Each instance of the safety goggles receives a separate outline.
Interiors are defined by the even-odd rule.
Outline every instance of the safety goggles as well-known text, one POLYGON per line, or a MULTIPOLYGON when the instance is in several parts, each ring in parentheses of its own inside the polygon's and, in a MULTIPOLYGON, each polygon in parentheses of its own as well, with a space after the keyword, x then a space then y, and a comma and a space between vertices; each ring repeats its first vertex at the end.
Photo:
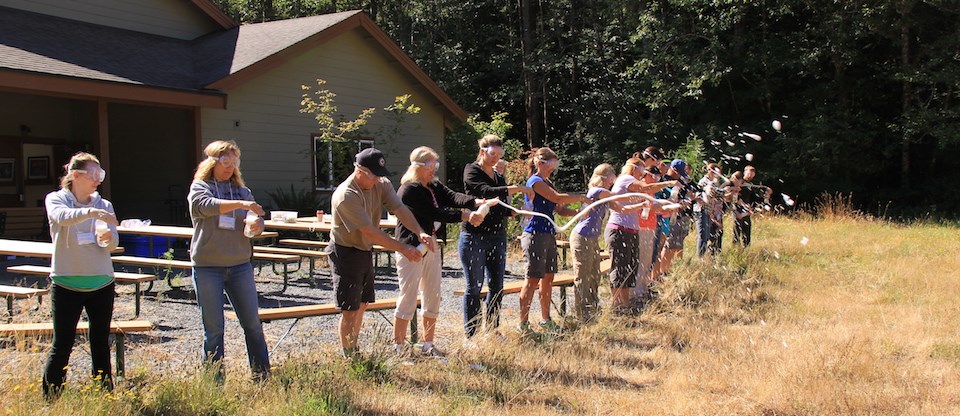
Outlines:
POLYGON ((551 169, 555 169, 558 167, 559 163, 559 159, 551 159, 547 160, 541 159, 539 161, 547 167, 551 169))
POLYGON ((241 162, 240 157, 232 155, 225 154, 217 158, 218 162, 225 168, 238 168, 241 162))
POLYGON ((415 166, 420 166, 425 167, 433 171, 437 171, 438 170, 440 166, 440 162, 438 160, 434 159, 435 160, 430 160, 426 162, 413 162, 412 164, 415 166))
POLYGON ((498 146, 490 146, 482 148, 487 156, 494 157, 502 158, 504 156, 505 152, 503 148, 498 146))
POLYGON ((103 182, 105 178, 106 173, 104 169, 95 167, 91 169, 75 169, 74 171, 85 174, 90 178, 99 182, 103 182))

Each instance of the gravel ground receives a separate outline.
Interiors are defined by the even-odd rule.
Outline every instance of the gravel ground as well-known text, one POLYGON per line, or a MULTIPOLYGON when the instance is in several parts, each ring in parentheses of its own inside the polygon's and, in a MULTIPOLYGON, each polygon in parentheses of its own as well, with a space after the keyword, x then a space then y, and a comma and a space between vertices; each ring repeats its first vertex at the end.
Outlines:
MULTIPOLYGON (((199 312, 188 279, 183 279, 186 288, 171 290, 167 284, 159 282, 142 299, 141 319, 152 320, 158 328, 150 333, 128 336, 126 356, 128 372, 141 370, 174 374, 191 373, 199 367, 202 332, 199 312)), ((264 329, 273 364, 314 351, 339 351, 337 332, 338 315, 334 316, 305 318, 298 323, 278 348, 273 347, 294 320, 287 320, 264 323, 264 329)), ((302 305, 334 302, 333 286, 325 260, 317 260, 316 288, 310 287, 306 260, 302 271, 291 273, 290 285, 284 294, 269 294, 282 288, 282 277, 272 272, 267 264, 257 274, 256 278, 261 308, 302 305)), ((442 286, 443 298, 435 343, 442 349, 459 346, 462 342, 462 300, 452 292, 465 287, 455 243, 448 243, 445 252, 442 286)), ((32 341, 2 340, 3 347, 0 351, 0 378, 21 377, 24 371, 40 375, 50 344, 50 337, 32 341)), ((227 319, 226 324, 226 365, 230 371, 248 373, 243 333, 237 322, 227 319)), ((391 326, 377 311, 365 314, 365 323, 360 346, 367 350, 377 342, 389 342, 380 337, 392 336, 391 326)), ((45 322, 50 320, 49 302, 46 298, 37 310, 31 309, 37 305, 33 300, 15 300, 14 323, 45 322)), ((376 287, 378 299, 397 297, 398 289, 395 261, 385 268, 386 255, 381 255, 376 287)), ((1 261, 4 271, 0 277, 0 284, 44 287, 46 278, 17 276, 4 272, 7 266, 22 264, 45 264, 42 259, 15 258, 1 261)), ((89 372, 90 362, 86 338, 78 337, 71 359, 70 381, 79 380, 89 372)), ((133 286, 119 286, 114 313, 114 320, 132 319, 134 311, 133 286)), ((516 324, 519 296, 510 294, 503 299, 502 326, 510 329, 516 324)), ((515 252, 508 257, 506 281, 520 279, 525 267, 520 255, 515 252)), ((530 317, 539 317, 539 304, 535 300, 530 317)), ((383 316, 392 320, 392 311, 383 311, 383 316)))

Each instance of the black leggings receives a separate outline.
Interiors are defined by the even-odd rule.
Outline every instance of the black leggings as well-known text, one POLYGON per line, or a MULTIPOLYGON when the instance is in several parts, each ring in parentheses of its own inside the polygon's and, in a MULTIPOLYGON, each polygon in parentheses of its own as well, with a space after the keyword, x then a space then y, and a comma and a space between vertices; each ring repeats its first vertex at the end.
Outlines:
POLYGON ((105 287, 92 292, 77 292, 54 284, 51 290, 51 308, 54 329, 53 344, 43 375, 43 392, 45 396, 57 393, 62 387, 67 372, 66 368, 75 341, 77 325, 82 309, 86 308, 89 324, 88 335, 92 360, 92 376, 95 378, 99 376, 103 387, 112 388, 112 375, 110 361, 109 336, 115 293, 115 284, 111 283, 105 287))

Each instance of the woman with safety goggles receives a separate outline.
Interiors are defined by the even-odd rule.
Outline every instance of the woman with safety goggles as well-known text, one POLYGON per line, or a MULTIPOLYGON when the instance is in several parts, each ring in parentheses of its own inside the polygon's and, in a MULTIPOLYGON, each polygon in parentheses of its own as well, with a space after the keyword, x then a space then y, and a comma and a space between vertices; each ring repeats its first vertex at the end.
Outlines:
MULTIPOLYGON (((527 264, 526 281, 520 293, 520 309, 518 329, 522 332, 531 332, 528 316, 534 293, 539 286, 540 293, 541 319, 539 326, 547 331, 556 331, 561 328, 551 319, 550 312, 552 301, 552 281, 558 269, 556 238, 556 230, 553 224, 545 218, 538 216, 533 216, 524 228, 521 238, 521 243, 527 264)), ((551 174, 558 168, 559 160, 555 152, 548 148, 544 147, 533 151, 528 163, 531 175, 525 184, 534 191, 534 195, 526 197, 527 205, 532 207, 533 211, 552 217, 554 213, 564 216, 574 216, 579 212, 564 205, 580 202, 585 206, 591 203, 591 199, 583 195, 558 193, 550 179, 551 174)))
MULTIPOLYGON (((489 329, 499 326, 499 314, 506 263, 506 226, 505 221, 513 212, 501 206, 493 206, 478 226, 464 221, 459 238, 458 250, 466 283, 466 289, 463 300, 464 304, 464 328, 467 338, 472 337, 480 326, 481 289, 486 277, 488 289, 486 300, 486 321, 489 329)), ((484 135, 478 142, 479 150, 476 161, 465 165, 463 174, 464 192, 474 198, 507 200, 510 195, 520 192, 530 195, 533 191, 528 187, 507 185, 504 175, 496 171, 495 167, 504 155, 503 142, 501 138, 492 134, 484 135)))
MULTIPOLYGON (((241 152, 235 142, 219 140, 209 144, 204 151, 207 157, 198 166, 187 198, 194 230, 191 242, 191 260, 193 264, 193 281, 204 330, 203 353, 204 364, 214 372, 214 377, 219 383, 223 383, 223 370, 221 363, 224 353, 224 291, 232 305, 245 334, 248 357, 255 379, 261 380, 269 376, 270 366, 266 343, 258 313, 258 296, 251 263, 252 247, 249 239, 244 233, 244 221, 249 211, 263 216, 263 208, 255 201, 250 189, 246 187, 239 168, 241 152)), ((255 236, 263 232, 263 221, 259 218, 250 224, 250 230, 255 236)))
POLYGON ((100 197, 96 190, 105 178, 105 173, 95 155, 81 152, 73 155, 65 167, 65 174, 61 180, 61 189, 46 195, 45 205, 54 247, 51 263, 53 284, 51 291, 54 331, 52 347, 46 363, 42 381, 43 395, 51 399, 60 393, 65 380, 67 364, 74 344, 76 329, 82 310, 86 309, 89 325, 89 339, 93 378, 108 390, 112 388, 112 375, 110 362, 109 335, 114 303, 115 290, 113 265, 109 253, 118 246, 117 221, 111 202, 100 197))
MULTIPOLYGON (((475 211, 463 211, 457 208, 475 209, 486 203, 488 207, 496 204, 496 200, 479 199, 469 195, 453 191, 438 180, 436 174, 439 168, 439 155, 431 148, 423 146, 413 150, 410 155, 410 165, 401 180, 398 196, 414 215, 421 228, 437 238, 445 238, 445 223, 463 221, 475 226, 480 225, 484 218, 484 213, 475 211)), ((406 328, 417 307, 417 295, 421 295, 422 302, 424 334, 421 352, 428 356, 441 357, 445 355, 433 343, 441 296, 441 264, 440 253, 425 251, 420 262, 413 262, 398 253, 396 257, 398 271, 400 292, 395 313, 394 334, 396 351, 400 353, 405 352, 406 328)), ((397 228, 397 240, 415 246, 421 243, 419 236, 400 224, 397 228)))

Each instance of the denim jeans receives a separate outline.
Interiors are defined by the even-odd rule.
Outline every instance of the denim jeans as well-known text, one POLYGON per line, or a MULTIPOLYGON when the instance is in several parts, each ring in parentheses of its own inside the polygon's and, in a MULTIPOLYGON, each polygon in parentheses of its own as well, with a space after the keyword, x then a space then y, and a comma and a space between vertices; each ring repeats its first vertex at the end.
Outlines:
POLYGON ((79 292, 53 284, 51 291, 51 311, 53 318, 54 332, 51 352, 47 360, 42 381, 42 388, 45 396, 57 395, 62 387, 67 372, 66 367, 73 348, 76 335, 76 329, 82 310, 86 309, 89 322, 89 330, 88 334, 92 364, 92 377, 100 377, 100 382, 108 389, 112 387, 112 376, 110 360, 109 336, 115 295, 115 283, 92 292, 79 292))
POLYGON ((256 378, 269 375, 270 367, 266 342, 258 313, 258 295, 254 280, 253 268, 249 262, 229 267, 193 267, 194 286, 204 328, 203 357, 206 364, 220 364, 224 355, 224 291, 232 306, 244 331, 249 363, 256 378))
POLYGON ((488 234, 471 233, 463 231, 459 236, 458 249, 466 284, 465 294, 463 300, 465 334, 470 337, 475 334, 480 325, 479 319, 481 303, 480 292, 486 277, 488 289, 486 300, 486 320, 489 328, 499 326, 499 311, 501 302, 506 260, 506 237, 504 233, 488 234))
POLYGON ((694 212, 698 219, 697 226, 698 231, 697 250, 699 257, 703 257, 709 249, 711 254, 718 254, 721 248, 723 228, 711 221, 708 211, 705 210, 700 212, 694 212))

